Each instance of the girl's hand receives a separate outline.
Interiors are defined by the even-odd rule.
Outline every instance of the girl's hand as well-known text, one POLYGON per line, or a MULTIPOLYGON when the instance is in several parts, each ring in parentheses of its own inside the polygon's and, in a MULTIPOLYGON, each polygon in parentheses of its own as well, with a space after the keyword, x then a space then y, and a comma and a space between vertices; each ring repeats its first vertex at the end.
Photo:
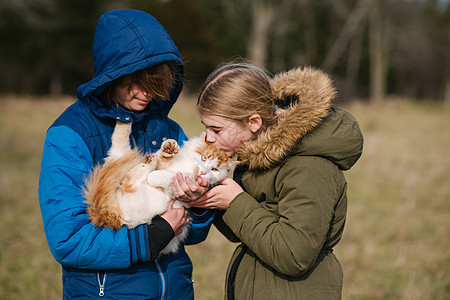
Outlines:
POLYGON ((185 202, 190 203, 194 200, 196 200, 202 196, 208 189, 210 183, 205 179, 198 176, 195 177, 195 182, 193 182, 191 178, 187 177, 183 178, 182 174, 178 171, 176 175, 177 176, 173 177, 172 188, 173 193, 176 199, 185 202))
POLYGON ((208 191, 200 198, 196 200, 189 203, 193 207, 205 208, 210 209, 220 209, 224 210, 228 209, 231 202, 237 195, 243 191, 242 187, 231 178, 227 178, 222 180, 219 185, 208 191))
POLYGON ((189 223, 188 212, 184 207, 178 208, 173 208, 173 205, 175 201, 173 198, 169 203, 167 210, 163 213, 161 215, 162 219, 163 218, 170 224, 174 231, 175 235, 181 234, 182 232, 183 227, 189 223))

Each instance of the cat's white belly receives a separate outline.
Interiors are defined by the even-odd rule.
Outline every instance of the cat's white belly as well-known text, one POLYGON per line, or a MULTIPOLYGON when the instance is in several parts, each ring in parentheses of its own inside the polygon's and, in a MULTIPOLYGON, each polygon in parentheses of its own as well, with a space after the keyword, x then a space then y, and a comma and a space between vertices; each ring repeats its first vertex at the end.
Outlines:
POLYGON ((166 194, 157 188, 152 187, 148 185, 141 185, 136 185, 137 191, 134 193, 122 194, 120 198, 120 207, 123 213, 122 218, 124 224, 131 228, 135 227, 141 224, 150 224, 152 219, 156 216, 166 211, 170 199, 166 194))
MULTIPOLYGON (((162 214, 165 210, 166 212, 170 199, 168 195, 157 188, 147 185, 141 185, 137 185, 138 190, 134 193, 130 194, 121 194, 120 207, 122 211, 122 216, 123 222, 127 227, 132 228, 142 224, 150 224, 152 219, 156 216, 162 214)), ((187 225, 183 228, 182 233, 174 237, 169 243, 160 253, 162 255, 174 253, 178 250, 182 241, 186 238, 190 226, 187 225)), ((174 209, 186 205, 177 200, 174 205, 174 209)))

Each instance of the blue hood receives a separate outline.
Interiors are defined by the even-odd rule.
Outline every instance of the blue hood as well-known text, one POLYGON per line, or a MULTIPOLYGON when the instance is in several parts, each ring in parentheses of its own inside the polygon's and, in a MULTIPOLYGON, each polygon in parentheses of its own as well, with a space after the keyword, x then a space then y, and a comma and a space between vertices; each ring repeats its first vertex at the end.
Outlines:
POLYGON ((130 9, 121 9, 108 12, 101 16, 96 28, 93 49, 93 55, 95 74, 92 80, 80 86, 77 91, 77 97, 88 104, 99 117, 109 117, 114 118, 118 115, 131 117, 136 122, 151 111, 157 110, 159 114, 167 115, 181 92, 184 68, 180 55, 173 41, 167 32, 154 17, 144 12, 130 9), (112 81, 126 75, 168 61, 175 61, 178 66, 178 76, 170 92, 170 101, 159 101, 148 106, 143 114, 135 114, 124 109, 107 105, 100 100, 99 96, 112 81))

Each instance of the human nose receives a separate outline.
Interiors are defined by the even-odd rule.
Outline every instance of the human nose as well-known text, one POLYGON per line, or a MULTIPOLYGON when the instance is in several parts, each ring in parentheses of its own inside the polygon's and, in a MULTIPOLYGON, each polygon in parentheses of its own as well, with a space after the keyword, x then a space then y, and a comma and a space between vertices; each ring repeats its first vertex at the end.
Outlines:
POLYGON ((151 98, 151 94, 145 91, 142 91, 142 94, 147 98, 151 98))
POLYGON ((215 137, 214 139, 212 132, 211 134, 210 130, 207 130, 205 140, 207 141, 205 142, 214 143, 215 141, 215 137))
POLYGON ((152 95, 146 91, 142 89, 139 85, 135 84, 132 84, 130 89, 135 95, 139 97, 139 96, 143 97, 142 96, 148 99, 151 99, 152 95))

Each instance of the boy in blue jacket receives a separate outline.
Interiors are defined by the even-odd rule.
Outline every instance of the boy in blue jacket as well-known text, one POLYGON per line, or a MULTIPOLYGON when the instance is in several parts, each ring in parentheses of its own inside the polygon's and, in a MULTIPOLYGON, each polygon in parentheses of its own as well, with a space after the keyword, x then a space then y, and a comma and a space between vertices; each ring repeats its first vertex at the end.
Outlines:
MULTIPOLYGON (((133 122, 131 143, 147 152, 156 152, 166 138, 176 139, 181 145, 187 138, 180 126, 167 117, 169 112, 181 92, 183 76, 183 64, 176 46, 164 28, 150 15, 142 11, 124 9, 108 12, 101 17, 96 28, 93 50, 95 74, 92 80, 80 86, 77 91, 78 100, 65 111, 48 129, 44 147, 39 184, 39 199, 45 231, 50 250, 63 269, 63 299, 103 297, 109 299, 193 299, 192 264, 183 246, 176 254, 159 256, 159 252, 189 221, 184 208, 176 209, 170 208, 160 216, 155 217, 150 225, 144 224, 132 229, 125 227, 115 230, 93 226, 88 217, 82 191, 84 180, 95 165, 103 162, 111 145, 111 137, 116 121, 133 122)), ((186 244, 198 243, 206 239, 215 211, 201 210, 190 211, 191 228, 186 244)), ((198 190, 186 196, 197 197, 206 190, 207 182, 192 183, 198 190)))

